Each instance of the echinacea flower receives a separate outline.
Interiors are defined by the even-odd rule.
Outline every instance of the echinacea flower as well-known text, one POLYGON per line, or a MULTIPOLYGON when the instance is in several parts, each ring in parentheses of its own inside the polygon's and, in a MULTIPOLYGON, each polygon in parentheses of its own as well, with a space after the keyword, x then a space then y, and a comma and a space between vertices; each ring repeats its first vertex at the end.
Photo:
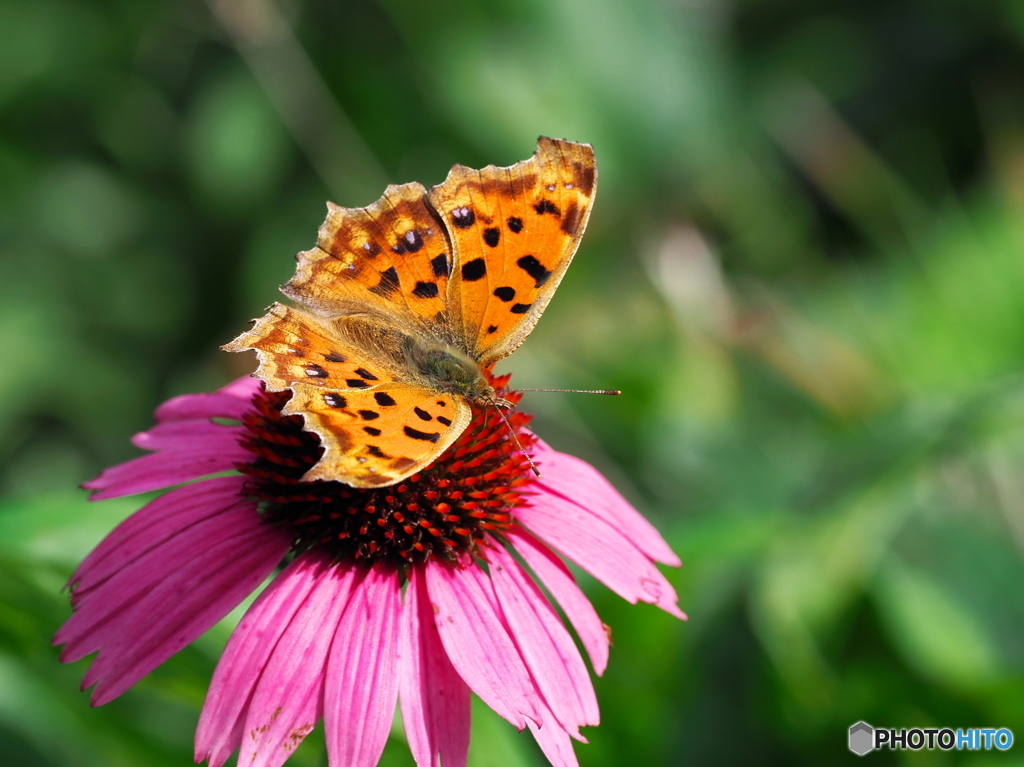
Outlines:
POLYGON ((678 566, 679 560, 652 526, 593 468, 577 458, 554 451, 525 429, 530 417, 516 411, 508 420, 544 474, 537 480, 503 422, 492 412, 479 412, 460 439, 430 468, 395 486, 366 490, 331 481, 299 481, 321 455, 317 436, 303 429, 301 418, 280 413, 289 392, 266 392, 255 379, 242 379, 212 394, 177 396, 156 409, 157 425, 132 441, 151 453, 107 470, 86 485, 98 500, 172 487, 119 525, 84 561, 70 580, 73 615, 54 637, 67 663, 98 652, 83 681, 97 706, 117 697, 228 614, 283 563, 284 567, 260 594, 235 629, 213 676, 196 735, 196 761, 219 767, 238 749, 240 765, 280 766, 319 720, 324 718, 329 761, 335 767, 377 765, 398 703, 410 749, 419 767, 465 765, 469 743, 470 691, 519 729, 528 727, 552 765, 576 765, 571 739, 583 740, 578 728, 599 723, 597 701, 582 655, 541 586, 552 596, 574 628, 598 675, 606 668, 609 642, 604 626, 555 549, 630 602, 647 601, 680 618, 675 592, 653 562, 678 566))

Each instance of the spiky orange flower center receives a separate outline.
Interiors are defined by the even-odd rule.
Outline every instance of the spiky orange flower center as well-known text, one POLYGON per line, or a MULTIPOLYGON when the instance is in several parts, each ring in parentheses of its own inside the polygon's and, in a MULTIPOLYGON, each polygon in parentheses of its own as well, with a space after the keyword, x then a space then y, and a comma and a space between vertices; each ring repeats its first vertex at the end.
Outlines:
MULTIPOLYGON (((500 416, 492 410, 477 411, 463 435, 430 467, 393 486, 369 489, 356 488, 338 481, 302 482, 301 477, 319 460, 322 450, 317 434, 304 430, 301 417, 281 414, 290 392, 260 392, 253 400, 254 408, 242 418, 247 431, 241 443, 254 455, 252 460, 237 467, 249 477, 245 491, 260 501, 260 510, 266 522, 287 529, 293 536, 295 551, 324 548, 338 560, 386 560, 397 564, 422 562, 433 556, 455 563, 468 555, 474 557, 487 534, 507 529, 512 523, 515 507, 521 503, 521 490, 533 480, 528 463, 500 416)), ((531 417, 514 411, 506 416, 527 450, 535 439, 524 429, 531 417)), ((509 376, 492 379, 496 389, 504 388, 509 376)), ((517 403, 521 394, 505 391, 502 396, 517 403)))

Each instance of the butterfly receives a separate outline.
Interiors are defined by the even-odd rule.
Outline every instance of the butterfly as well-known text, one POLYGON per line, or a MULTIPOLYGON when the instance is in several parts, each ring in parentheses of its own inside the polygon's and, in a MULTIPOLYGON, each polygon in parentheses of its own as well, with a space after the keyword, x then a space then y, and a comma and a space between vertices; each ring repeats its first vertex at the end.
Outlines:
POLYGON ((298 253, 296 275, 280 289, 298 306, 272 305, 253 327, 222 348, 232 352, 255 350, 260 361, 256 373, 270 391, 292 391, 283 413, 303 416, 305 428, 318 434, 325 452, 302 480, 337 480, 362 489, 393 485, 430 465, 459 437, 471 421, 473 408, 508 407, 487 381, 484 371, 517 349, 536 324, 567 269, 586 227, 596 189, 597 173, 592 146, 541 137, 533 157, 508 167, 487 166, 479 171, 455 164, 444 183, 427 190, 419 183, 389 186, 380 200, 365 208, 345 209, 330 203, 314 249, 298 253))

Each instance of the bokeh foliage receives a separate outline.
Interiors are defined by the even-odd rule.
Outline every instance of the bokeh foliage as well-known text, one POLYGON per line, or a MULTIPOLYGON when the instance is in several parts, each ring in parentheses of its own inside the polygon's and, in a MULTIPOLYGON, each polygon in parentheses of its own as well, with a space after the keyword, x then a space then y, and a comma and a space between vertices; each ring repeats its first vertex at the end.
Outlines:
MULTIPOLYGON (((293 269, 292 253, 310 246, 328 198, 346 206, 369 204, 388 182, 438 183, 452 164, 508 164, 528 156, 538 133, 591 142, 597 148, 602 188, 581 252, 536 333, 504 366, 521 386, 617 387, 620 399, 528 395, 542 437, 596 464, 664 530, 687 564, 671 576, 692 619, 683 625, 649 607, 627 606, 589 579, 584 582, 616 638, 610 668, 597 683, 604 722, 577 751, 582 765, 824 764, 847 760, 846 727, 860 719, 887 726, 1009 726, 1024 738, 1024 122, 1024 6, 1017 0, 502 0, 491 2, 192 0, 165 4, 132 0, 1 0, 0 5, 0 611, 0 733, 4 765, 185 765, 207 680, 231 627, 228 620, 119 700, 96 711, 76 689, 86 664, 62 667, 48 639, 69 611, 60 587, 76 563, 139 499, 88 504, 76 484, 134 453, 126 437, 147 427, 153 407, 171 394, 210 389, 246 372, 248 361, 216 351, 266 305, 293 269)), ((472 765, 541 765, 531 741, 481 709, 476 712, 472 765)), ((1020 764, 1019 747, 1007 754, 874 754, 878 764, 1020 764)), ((326 764, 321 737, 313 735, 292 762, 326 764)), ((387 766, 412 764, 398 734, 384 755, 387 766)))

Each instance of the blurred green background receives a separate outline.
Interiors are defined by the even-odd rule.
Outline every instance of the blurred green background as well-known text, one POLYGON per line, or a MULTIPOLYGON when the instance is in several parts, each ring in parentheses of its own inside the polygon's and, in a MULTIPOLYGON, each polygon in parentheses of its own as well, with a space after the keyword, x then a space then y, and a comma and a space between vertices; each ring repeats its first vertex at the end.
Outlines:
MULTIPOLYGON (((539 133, 589 142, 596 148, 602 182, 588 233, 558 295, 526 345, 502 366, 520 386, 622 388, 621 399, 534 394, 524 402, 543 438, 596 464, 663 530, 687 564, 671 575, 691 620, 683 625, 649 606, 630 607, 591 580, 584 582, 615 638, 610 667, 597 685, 604 721, 577 750, 582 765, 814 765, 850 762, 845 730, 857 720, 897 727, 1024 727, 1024 4, 1017 0, 509 0, 495 2, 188 0, 164 4, 131 0, 3 0, 0 9, 0 762, 6 766, 190 765, 192 734, 210 673, 230 629, 227 621, 114 703, 94 711, 77 688, 87 663, 62 667, 48 639, 70 612, 60 586, 87 551, 141 499, 89 503, 77 484, 136 453, 127 440, 168 395, 212 389, 245 372, 246 359, 217 351, 277 296, 299 250, 311 247, 328 198, 347 207, 369 204, 392 182, 440 183, 451 164, 509 164, 531 155, 539 133)), ((471 758, 473 767, 542 765, 531 739, 478 709, 471 758)), ((874 764, 1024 765, 1019 742, 1011 752, 872 754, 874 764)), ((326 765, 318 732, 289 764, 326 765)), ((387 767, 413 764, 397 733, 384 754, 387 767)))

